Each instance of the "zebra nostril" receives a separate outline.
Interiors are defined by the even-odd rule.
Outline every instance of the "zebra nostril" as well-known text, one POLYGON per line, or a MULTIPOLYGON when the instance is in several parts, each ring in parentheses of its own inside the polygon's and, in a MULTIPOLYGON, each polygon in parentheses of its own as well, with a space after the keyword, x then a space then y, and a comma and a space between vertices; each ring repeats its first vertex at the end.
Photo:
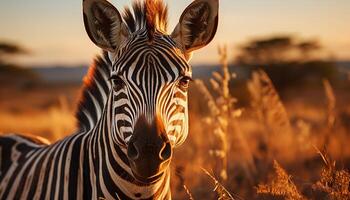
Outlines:
POLYGON ((130 142, 127 149, 127 154, 129 158, 129 159, 134 160, 136 160, 138 158, 139 154, 138 149, 137 151, 137 147, 136 147, 134 142, 130 142))
POLYGON ((171 145, 170 142, 166 142, 164 146, 161 150, 160 154, 160 158, 163 160, 167 160, 171 157, 172 153, 171 145))

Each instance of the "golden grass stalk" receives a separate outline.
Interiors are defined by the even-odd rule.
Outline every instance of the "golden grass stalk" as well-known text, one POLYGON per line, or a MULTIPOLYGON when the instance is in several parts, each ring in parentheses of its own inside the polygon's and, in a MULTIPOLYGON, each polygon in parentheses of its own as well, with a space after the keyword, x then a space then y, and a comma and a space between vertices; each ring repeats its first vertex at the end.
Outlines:
POLYGON ((325 165, 321 172, 321 177, 319 181, 312 185, 313 190, 318 191, 324 192, 327 194, 327 198, 331 200, 346 200, 350 199, 350 173, 344 170, 336 170, 336 162, 331 160, 327 155, 326 153, 322 153, 321 151, 317 149, 317 150, 319 154, 322 158, 324 162, 325 165))
POLYGON ((324 89, 327 100, 327 124, 329 128, 329 129, 333 129, 336 117, 336 109, 335 111, 336 105, 336 98, 332 87, 330 83, 327 79, 324 79, 323 82, 324 89))
POLYGON ((289 120, 289 118, 285 108, 280 98, 278 93, 268 75, 262 70, 258 70, 253 72, 251 80, 249 80, 247 84, 248 90, 251 96, 251 105, 253 109, 256 113, 258 120, 262 126, 260 132, 268 134, 263 134, 266 145, 268 148, 268 153, 270 157, 274 157, 283 158, 291 160, 294 157, 296 148, 295 147, 295 137, 293 134, 293 130, 289 120))
POLYGON ((284 106, 272 82, 266 73, 262 69, 257 71, 253 72, 252 79, 248 83, 248 89, 251 95, 252 99, 252 106, 259 112, 258 115, 261 121, 268 127, 269 131, 273 134, 290 133, 292 131, 288 115, 284 106))
POLYGON ((229 84, 231 77, 231 73, 229 72, 228 65, 228 56, 227 46, 225 45, 220 47, 218 47, 218 52, 220 56, 220 60, 221 66, 223 73, 223 79, 221 83, 222 83, 222 96, 227 99, 229 99, 231 95, 230 96, 229 88, 229 84))
POLYGON ((219 195, 218 200, 234 200, 233 196, 230 193, 214 176, 205 169, 203 167, 202 169, 206 175, 208 175, 214 182, 214 187, 213 191, 214 191, 219 195))
POLYGON ((214 72, 210 81, 211 87, 213 90, 212 94, 202 80, 196 80, 195 82, 206 100, 211 114, 204 120, 208 125, 213 128, 213 132, 216 140, 215 144, 210 151, 210 155, 214 156, 217 160, 215 163, 215 173, 219 176, 221 181, 227 181, 227 157, 230 147, 228 142, 229 140, 228 135, 230 135, 235 142, 234 148, 244 155, 246 160, 246 163, 242 165, 248 176, 251 176, 255 169, 252 153, 251 153, 247 143, 238 125, 236 118, 240 116, 243 110, 236 108, 237 99, 231 95, 229 86, 232 78, 233 77, 229 70, 227 49, 226 45, 218 48, 219 56, 220 54, 221 72, 214 72))
POLYGON ((179 184, 181 185, 187 195, 188 195, 189 199, 190 200, 194 200, 193 196, 192 195, 192 194, 188 188, 185 183, 185 177, 183 173, 184 173, 184 168, 179 166, 175 168, 175 174, 178 178, 180 182, 179 184))
POLYGON ((324 147, 325 149, 328 148, 330 140, 331 134, 334 130, 334 128, 336 117, 336 98, 332 87, 330 83, 327 79, 324 79, 323 82, 324 90, 326 98, 327 109, 326 114, 327 128, 329 129, 325 132, 324 141, 324 147))
POLYGON ((257 192, 258 194, 262 194, 285 198, 287 200, 302 200, 307 199, 300 194, 297 188, 291 179, 291 176, 287 174, 285 170, 281 167, 277 161, 275 159, 274 164, 275 175, 270 183, 266 184, 259 184, 257 188, 257 192))
POLYGON ((183 187, 185 191, 189 198, 189 200, 194 200, 194 199, 191 192, 190 191, 185 184, 184 186, 183 184, 183 187))

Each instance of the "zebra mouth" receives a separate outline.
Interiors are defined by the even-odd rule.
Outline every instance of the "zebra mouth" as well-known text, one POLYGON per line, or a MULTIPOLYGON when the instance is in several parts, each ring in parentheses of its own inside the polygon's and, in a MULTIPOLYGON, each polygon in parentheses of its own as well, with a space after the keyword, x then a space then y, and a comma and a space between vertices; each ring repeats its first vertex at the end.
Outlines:
POLYGON ((131 170, 135 179, 139 182, 143 184, 152 184, 156 182, 161 179, 164 173, 165 172, 162 172, 156 175, 148 177, 144 177, 139 175, 135 172, 132 170, 131 170))

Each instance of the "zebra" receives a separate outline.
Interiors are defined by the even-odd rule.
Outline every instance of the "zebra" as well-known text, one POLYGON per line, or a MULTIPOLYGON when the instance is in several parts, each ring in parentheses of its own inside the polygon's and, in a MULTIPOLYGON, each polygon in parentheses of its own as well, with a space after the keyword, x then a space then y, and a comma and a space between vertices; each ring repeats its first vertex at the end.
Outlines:
POLYGON ((171 199, 170 184, 170 164, 174 149, 183 143, 188 134, 188 111, 187 94, 193 70, 188 63, 194 51, 208 45, 215 35, 218 24, 218 0, 195 0, 185 9, 172 33, 167 34, 167 6, 160 0, 133 1, 132 8, 126 8, 122 14, 107 0, 83 0, 83 18, 86 31, 92 42, 102 49, 102 55, 96 57, 85 78, 76 114, 77 132, 52 144, 38 138, 14 134, 0 137, 0 199, 154 199, 171 199))

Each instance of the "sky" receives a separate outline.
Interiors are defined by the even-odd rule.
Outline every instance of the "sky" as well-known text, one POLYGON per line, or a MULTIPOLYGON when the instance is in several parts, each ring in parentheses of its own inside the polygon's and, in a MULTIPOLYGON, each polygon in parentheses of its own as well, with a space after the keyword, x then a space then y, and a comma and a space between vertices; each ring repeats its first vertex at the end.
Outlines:
MULTIPOLYGON (((230 50, 229 54, 233 57, 237 52, 239 46, 251 39, 279 34, 291 34, 301 38, 310 39, 318 39, 329 54, 340 60, 350 60, 350 0, 227 0, 220 0, 220 21, 216 36, 210 45, 194 53, 191 64, 213 64, 218 62, 217 46, 227 44, 230 50)), ((0 41, 10 41, 21 45, 32 51, 30 55, 18 57, 16 61, 28 66, 59 65, 84 65, 90 63, 95 55, 101 51, 90 41, 85 31, 82 16, 82 3, 78 0, 0 0, 0 41)), ((193 0, 164 0, 169 5, 169 17, 170 25, 168 29, 170 33, 177 23, 182 12, 193 0)), ((131 4, 131 0, 110 0, 120 11, 131 4)))

